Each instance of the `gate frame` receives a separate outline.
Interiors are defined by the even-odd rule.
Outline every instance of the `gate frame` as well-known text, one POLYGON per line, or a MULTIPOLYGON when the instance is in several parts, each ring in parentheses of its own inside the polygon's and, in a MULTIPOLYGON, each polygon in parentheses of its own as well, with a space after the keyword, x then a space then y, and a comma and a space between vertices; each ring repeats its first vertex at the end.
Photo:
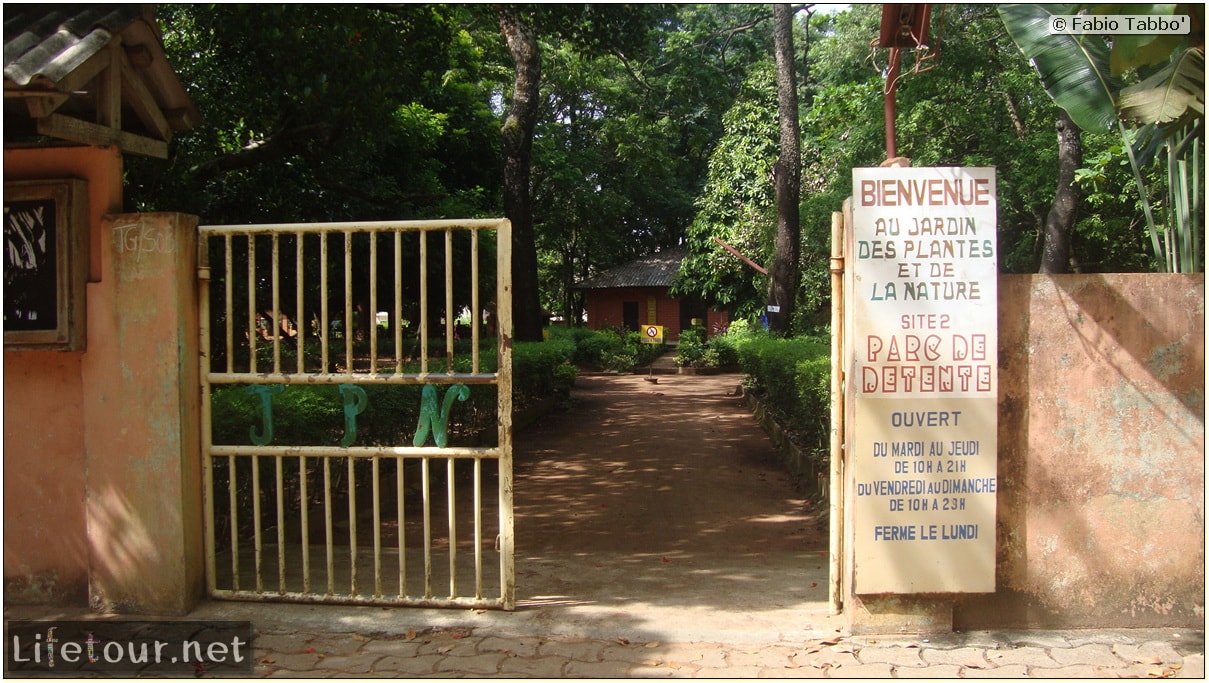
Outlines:
MULTIPOLYGON (((439 607, 515 609, 515 543, 513 497, 512 386, 512 254, 511 221, 504 219, 480 219, 198 226, 198 312, 200 331, 201 434, 207 594, 214 598, 239 600, 439 607), (276 456, 347 457, 351 466, 355 459, 385 456, 422 459, 426 474, 430 458, 446 459, 451 472, 456 458, 474 458, 477 467, 484 457, 498 460, 500 596, 494 599, 461 597, 456 594, 456 553, 451 532, 450 555, 450 598, 432 597, 428 544, 425 548, 425 597, 400 595, 396 598, 350 594, 356 587, 355 556, 349 594, 297 592, 263 589, 258 566, 256 591, 217 589, 213 481, 213 458, 226 456, 233 465, 236 456, 276 456), (486 448, 430 447, 214 446, 212 430, 211 385, 216 384, 300 384, 409 385, 496 385, 497 395, 498 446, 486 448), (345 323, 346 371, 327 372, 330 329, 322 337, 323 373, 286 373, 280 361, 280 334, 274 334, 274 372, 256 372, 256 294, 250 288, 249 305, 250 368, 248 373, 234 373, 232 356, 232 281, 231 237, 244 235, 250 242, 249 277, 255 277, 255 236, 273 235, 273 304, 275 330, 280 332, 277 237, 290 234, 300 241, 308 234, 345 234, 345 323), (401 260, 399 236, 414 231, 421 235, 419 272, 421 310, 427 309, 427 233, 440 231, 445 233, 447 372, 429 372, 427 316, 421 316, 421 372, 403 373, 400 353, 402 330, 395 326, 396 373, 377 374, 377 335, 372 336, 370 373, 355 373, 352 361, 352 334, 351 237, 354 233, 395 234, 395 320, 401 316, 401 260), (471 231, 473 269, 478 268, 478 231, 496 231, 496 282, 497 372, 478 373, 479 305, 477 278, 472 278, 472 307, 477 312, 472 327, 474 373, 453 373, 452 233, 460 228, 471 231), (226 241, 227 372, 215 372, 211 365, 209 238, 222 235, 226 241)), ((377 237, 370 242, 371 302, 377 299, 377 237)), ((327 239, 321 239, 322 289, 327 289, 327 239)), ((481 500, 476 505, 476 558, 482 547, 477 521, 481 515, 481 500)), ((305 333, 298 331, 299 363, 303 362, 302 346, 305 333)), ((326 296, 322 304, 322 324, 328 326, 326 296)), ((476 593, 481 592, 481 571, 476 571, 476 593)), ((301 305, 302 280, 300 275, 297 288, 301 305)), ((329 585, 333 560, 328 557, 329 585)), ((400 568, 400 583, 407 575, 400 568)))

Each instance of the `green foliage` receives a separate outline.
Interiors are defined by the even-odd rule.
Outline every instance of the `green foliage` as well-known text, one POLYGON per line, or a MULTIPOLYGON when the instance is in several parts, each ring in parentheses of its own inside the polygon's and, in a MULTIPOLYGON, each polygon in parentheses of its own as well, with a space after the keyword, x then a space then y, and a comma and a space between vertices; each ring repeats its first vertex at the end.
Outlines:
POLYGON ((556 368, 569 363, 575 351, 574 343, 568 339, 552 338, 541 342, 516 342, 513 349, 514 391, 520 404, 553 395, 561 386, 555 374, 556 368))
MULTIPOLYGON (((1155 259, 1169 272, 1196 272, 1202 269, 1203 220, 1203 157, 1200 146, 1204 119, 1204 63, 1203 38, 1151 35, 1113 37, 1111 45, 1101 35, 1049 35, 1048 24, 1052 14, 1074 14, 1087 8, 1099 12, 1102 7, 1075 5, 1003 5, 999 10, 1005 25, 1023 54, 1035 65, 1047 92, 1084 131, 1118 130, 1129 163, 1155 259), (1158 159, 1166 166, 1166 177, 1160 179, 1166 194, 1161 221, 1155 219, 1144 166, 1146 159, 1158 159), (1141 81, 1128 86, 1117 76, 1133 76, 1141 81)), ((1204 5, 1138 5, 1137 11, 1160 16, 1191 13, 1193 25, 1204 25, 1204 5)), ((1100 180, 1095 174, 1085 171, 1080 178, 1100 180)))
POLYGON ((830 339, 809 337, 778 338, 764 331, 732 327, 726 336, 728 345, 735 349, 749 389, 760 394, 765 404, 796 432, 805 451, 816 454, 828 452, 830 412, 830 339))
POLYGON ((204 123, 175 140, 168 170, 160 160, 130 158, 127 198, 141 210, 178 210, 200 215, 206 223, 279 222, 481 215, 500 212, 490 207, 500 188, 498 122, 490 106, 493 89, 483 65, 484 53, 476 38, 458 25, 467 23, 467 9, 436 5, 162 5, 157 7, 169 60, 187 85, 204 123))
MULTIPOLYGON (((337 385, 291 385, 273 398, 274 445, 338 445, 345 431, 343 400, 337 385)), ((513 348, 513 407, 519 410, 552 396, 563 395, 574 382, 577 372, 571 361, 575 348, 573 340, 556 338, 544 342, 516 343, 513 348)), ((410 442, 419 418, 421 387, 412 385, 362 385, 368 399, 364 412, 357 416, 357 445, 395 445, 410 442)), ((261 428, 261 405, 259 396, 249 395, 244 386, 217 386, 212 393, 212 437, 215 444, 250 445, 250 427, 261 428)), ((449 423, 452 443, 494 438, 497 398, 493 387, 472 385, 468 400, 454 402, 449 423)), ((467 343, 460 341, 455 346, 454 371, 464 373, 472 371, 467 343)), ((485 372, 495 371, 495 340, 485 340, 482 345, 480 369, 485 372)), ((406 372, 419 372, 418 362, 411 362, 404 368, 406 372)), ((431 368, 440 362, 434 359, 431 368)))
POLYGON ((642 343, 642 337, 638 333, 612 329, 606 329, 597 331, 584 328, 552 328, 550 332, 551 340, 563 340, 573 344, 574 350, 570 360, 574 365, 591 370, 599 371, 630 372, 636 367, 648 364, 665 351, 664 345, 642 343))

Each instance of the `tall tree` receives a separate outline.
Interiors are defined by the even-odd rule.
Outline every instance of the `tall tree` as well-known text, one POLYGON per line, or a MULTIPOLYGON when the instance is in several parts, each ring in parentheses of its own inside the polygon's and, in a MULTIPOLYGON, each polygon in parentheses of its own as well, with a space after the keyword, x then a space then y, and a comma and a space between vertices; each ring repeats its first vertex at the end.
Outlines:
POLYGON ((541 341, 543 324, 539 295, 537 254, 534 234, 530 183, 533 136, 537 121, 541 66, 541 57, 535 28, 530 20, 516 6, 506 5, 497 9, 499 25, 507 43, 515 68, 512 99, 502 128, 504 165, 504 210, 512 225, 512 244, 514 332, 516 341, 541 341))
POLYGON ((777 69, 778 125, 780 133, 780 154, 773 170, 776 189, 777 225, 775 254, 771 269, 767 301, 770 330, 779 335, 788 335, 791 331, 798 286, 800 246, 800 222, 799 207, 801 180, 801 162, 798 102, 793 43, 793 21, 795 10, 789 4, 774 4, 773 11, 774 51, 777 69))
POLYGON ((1067 273, 1071 271, 1071 240, 1074 230, 1078 201, 1078 189, 1075 182, 1076 172, 1082 165, 1081 131, 1066 111, 1060 109, 1056 126, 1058 141, 1058 179, 1054 202, 1047 216, 1044 231, 1044 242, 1040 273, 1067 273))

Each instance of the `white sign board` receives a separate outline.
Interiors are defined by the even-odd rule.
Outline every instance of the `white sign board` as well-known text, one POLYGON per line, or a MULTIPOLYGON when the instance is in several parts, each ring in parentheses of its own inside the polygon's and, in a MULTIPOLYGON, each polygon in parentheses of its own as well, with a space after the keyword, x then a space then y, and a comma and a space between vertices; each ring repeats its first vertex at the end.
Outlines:
POLYGON ((996 177, 994 168, 854 168, 853 228, 848 237, 850 322, 847 385, 855 393, 855 422, 848 447, 854 461, 854 590, 859 594, 973 592, 994 592, 997 476, 997 291, 996 177))

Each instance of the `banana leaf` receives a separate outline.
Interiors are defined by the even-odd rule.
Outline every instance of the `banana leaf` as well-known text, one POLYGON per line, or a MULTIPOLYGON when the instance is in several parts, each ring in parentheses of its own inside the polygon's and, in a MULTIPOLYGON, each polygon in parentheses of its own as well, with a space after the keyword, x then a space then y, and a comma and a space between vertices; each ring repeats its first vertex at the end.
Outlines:
POLYGON ((1203 48, 1189 48, 1175 55, 1166 67, 1137 84, 1121 90, 1117 104, 1123 118, 1142 124, 1162 124, 1193 116, 1204 114, 1205 62, 1203 48))
POLYGON ((1121 89, 1121 81, 1111 76, 1109 65, 1109 48, 1102 36, 1055 34, 1049 32, 1051 17, 1058 15, 1074 15, 1077 5, 1037 4, 1008 4, 999 6, 999 13, 1011 37, 1040 75, 1044 87, 1057 104, 1065 110, 1081 129, 1091 132, 1105 132, 1117 126, 1114 94, 1121 89))

